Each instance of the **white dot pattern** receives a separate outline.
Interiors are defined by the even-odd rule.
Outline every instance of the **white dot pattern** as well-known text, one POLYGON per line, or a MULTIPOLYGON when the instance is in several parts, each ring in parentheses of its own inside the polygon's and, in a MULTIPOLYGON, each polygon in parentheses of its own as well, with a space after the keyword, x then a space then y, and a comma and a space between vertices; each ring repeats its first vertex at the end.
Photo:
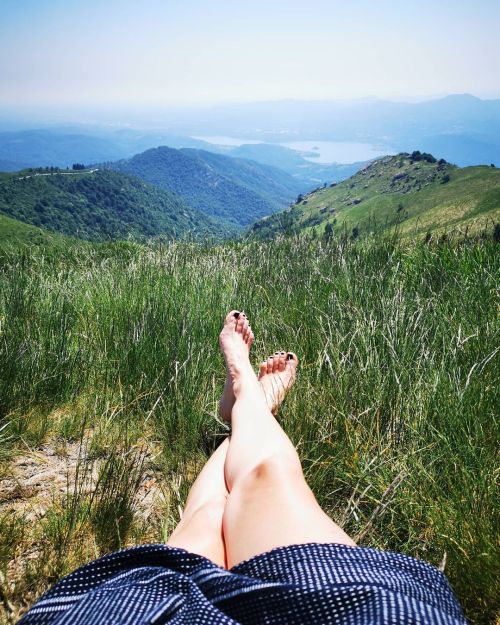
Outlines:
POLYGON ((202 556, 165 545, 145 545, 119 551, 83 566, 53 586, 20 621, 18 625, 158 625, 163 624, 188 625, 239 624, 248 625, 319 624, 334 623, 340 625, 462 625, 466 623, 461 609, 444 575, 434 567, 404 555, 367 548, 354 548, 336 544, 311 543, 278 548, 245 561, 227 571, 202 556))

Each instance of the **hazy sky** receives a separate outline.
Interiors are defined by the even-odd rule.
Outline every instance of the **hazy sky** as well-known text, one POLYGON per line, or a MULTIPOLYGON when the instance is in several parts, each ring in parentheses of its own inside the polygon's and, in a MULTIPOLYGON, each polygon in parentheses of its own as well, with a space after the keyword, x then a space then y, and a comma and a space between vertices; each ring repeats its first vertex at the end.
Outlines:
POLYGON ((0 0, 0 104, 36 105, 81 103, 88 104, 175 104, 283 99, 320 99, 423 96, 467 92, 483 97, 500 97, 500 1, 422 0, 416 2, 379 0, 273 0, 0 0))

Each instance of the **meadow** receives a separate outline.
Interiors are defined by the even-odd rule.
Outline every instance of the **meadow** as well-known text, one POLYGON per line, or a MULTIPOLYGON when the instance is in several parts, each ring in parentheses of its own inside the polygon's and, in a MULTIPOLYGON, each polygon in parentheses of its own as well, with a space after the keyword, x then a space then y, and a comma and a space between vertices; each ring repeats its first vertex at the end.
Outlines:
POLYGON ((412 242, 391 234, 356 241, 299 237, 215 245, 177 243, 142 246, 131 243, 64 245, 0 251, 0 616, 6 622, 14 622, 46 588, 80 564, 121 546, 165 540, 178 520, 191 481, 228 429, 216 415, 225 375, 217 339, 225 313, 233 307, 246 310, 257 338, 251 354, 255 365, 277 349, 294 350, 300 358, 300 376, 281 409, 282 424, 299 450, 307 478, 323 507, 362 545, 400 551, 443 568, 472 623, 494 623, 498 613, 496 498, 499 327, 498 318, 499 245, 488 239, 412 242))

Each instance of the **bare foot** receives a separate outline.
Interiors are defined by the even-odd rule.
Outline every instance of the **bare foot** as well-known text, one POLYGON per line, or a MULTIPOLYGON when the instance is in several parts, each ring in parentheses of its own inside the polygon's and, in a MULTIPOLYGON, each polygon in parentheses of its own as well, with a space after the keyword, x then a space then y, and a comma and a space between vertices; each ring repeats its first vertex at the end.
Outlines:
POLYGON ((286 394, 296 379, 296 373, 298 362, 297 356, 292 352, 275 352, 268 360, 261 363, 258 379, 263 389, 269 407, 274 416, 277 412, 279 407, 284 399, 286 394))
POLYGON ((249 354, 250 348, 254 340, 254 335, 252 331, 248 320, 244 312, 233 310, 226 317, 223 328, 219 336, 219 344, 226 363, 227 374, 223 392, 219 405, 219 413, 222 419, 229 422, 231 419, 231 413, 235 400, 233 388, 234 377, 239 371, 242 366, 250 366, 249 359, 249 354))

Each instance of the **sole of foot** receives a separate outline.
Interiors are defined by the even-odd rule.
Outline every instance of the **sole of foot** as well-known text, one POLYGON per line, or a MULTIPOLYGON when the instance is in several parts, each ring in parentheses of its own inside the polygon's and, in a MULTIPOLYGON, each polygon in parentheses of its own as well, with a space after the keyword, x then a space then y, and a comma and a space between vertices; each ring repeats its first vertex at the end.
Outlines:
POLYGON ((267 403, 272 413, 276 414, 288 391, 295 381, 297 372, 298 362, 298 358, 294 352, 276 352, 260 364, 258 379, 261 385, 266 398, 267 403))

